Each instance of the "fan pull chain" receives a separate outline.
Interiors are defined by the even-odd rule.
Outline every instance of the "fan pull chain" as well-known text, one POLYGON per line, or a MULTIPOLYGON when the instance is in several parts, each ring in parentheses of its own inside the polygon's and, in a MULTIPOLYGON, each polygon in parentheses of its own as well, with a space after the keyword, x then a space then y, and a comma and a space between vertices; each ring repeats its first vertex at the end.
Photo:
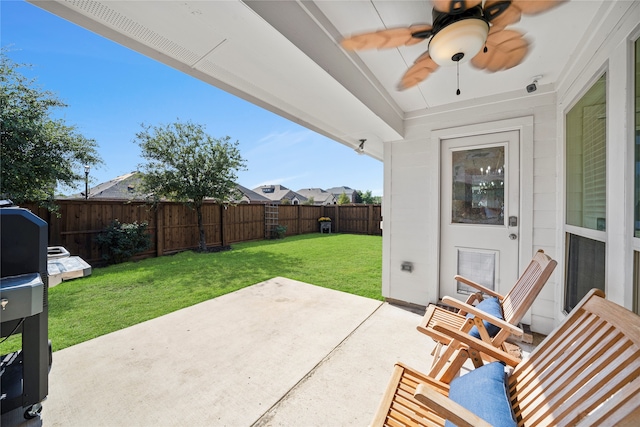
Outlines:
POLYGON ((459 86, 459 62, 460 61, 456 62, 457 68, 457 88, 456 95, 460 95, 461 92, 459 86))

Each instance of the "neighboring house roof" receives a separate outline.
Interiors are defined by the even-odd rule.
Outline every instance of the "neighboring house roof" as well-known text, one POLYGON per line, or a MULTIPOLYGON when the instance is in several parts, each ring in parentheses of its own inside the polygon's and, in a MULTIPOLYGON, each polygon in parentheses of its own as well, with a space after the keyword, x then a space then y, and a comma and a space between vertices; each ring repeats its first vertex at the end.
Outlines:
POLYGON ((280 203, 285 199, 289 200, 293 204, 300 204, 306 201, 308 199, 306 197, 285 187, 281 185, 264 185, 254 188, 253 190, 258 193, 269 199, 270 201, 280 203))
MULTIPOLYGON (((142 178, 140 172, 134 171, 97 185, 89 189, 89 198, 94 199, 138 200, 146 200, 145 195, 136 191, 140 186, 142 178)), ((239 200, 232 200, 236 203, 266 203, 271 200, 243 186, 236 184, 236 188, 242 195, 239 200)), ((68 198, 84 198, 84 193, 77 193, 68 198)))
MULTIPOLYGON (((280 203, 286 198, 293 204, 301 204, 313 197, 315 205, 327 205, 336 204, 339 196, 344 192, 354 203, 356 191, 348 187, 336 187, 326 190, 319 188, 304 188, 296 192, 281 185, 265 185, 257 187, 252 190, 236 183, 236 188, 242 195, 239 200, 233 200, 234 203, 264 203, 275 202, 280 203)), ((145 196, 137 191, 140 187, 142 177, 139 172, 135 171, 97 185, 89 189, 89 198, 96 199, 146 200, 145 196)), ((68 197, 71 198, 85 198, 81 192, 68 197)))
POLYGON ((349 187, 345 186, 340 186, 342 187, 334 187, 327 190, 327 192, 331 193, 335 196, 337 200, 340 195, 344 193, 349 197, 352 203, 355 203, 356 199, 357 190, 355 190, 349 187))
POLYGON ((242 193, 242 197, 238 200, 233 201, 239 203, 267 203, 271 201, 271 200, 256 192, 238 184, 237 183, 236 187, 239 192, 242 193))
MULTIPOLYGON (((89 198, 94 199, 108 199, 141 200, 146 200, 145 195, 138 192, 141 182, 141 176, 139 172, 135 171, 133 172, 119 176, 113 179, 97 185, 89 189, 89 198)), ((83 193, 78 193, 70 196, 69 198, 85 198, 83 193)))
POLYGON ((309 199, 313 198, 314 202, 314 205, 329 205, 337 203, 337 198, 330 192, 324 190, 320 188, 304 188, 298 190, 297 193, 309 199))

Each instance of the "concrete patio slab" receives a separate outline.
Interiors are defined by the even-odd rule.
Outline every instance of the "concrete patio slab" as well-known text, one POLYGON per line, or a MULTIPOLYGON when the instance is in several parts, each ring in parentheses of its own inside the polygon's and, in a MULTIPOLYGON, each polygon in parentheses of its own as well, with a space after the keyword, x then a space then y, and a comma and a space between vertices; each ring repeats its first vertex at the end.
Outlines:
POLYGON ((328 355, 318 367, 305 378, 273 408, 258 421, 257 426, 367 426, 371 421, 391 375, 395 362, 401 361, 424 372, 428 372, 431 361, 432 340, 421 334, 415 328, 421 316, 385 303, 332 352, 328 355))
POLYGON ((388 304, 283 278, 275 278, 238 291, 54 353, 54 360, 49 379, 51 389, 42 414, 44 426, 215 426, 285 425, 298 426, 343 425, 367 425, 381 397, 395 361, 400 360, 426 371, 429 363, 430 340, 414 330, 421 316, 388 304))

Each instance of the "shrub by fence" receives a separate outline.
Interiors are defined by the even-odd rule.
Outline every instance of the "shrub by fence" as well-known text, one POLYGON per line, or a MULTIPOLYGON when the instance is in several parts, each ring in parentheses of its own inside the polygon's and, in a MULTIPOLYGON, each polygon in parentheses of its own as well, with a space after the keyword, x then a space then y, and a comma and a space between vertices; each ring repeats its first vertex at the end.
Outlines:
MULTIPOLYGON (((146 222, 151 236, 151 248, 137 257, 161 256, 198 247, 198 231, 196 212, 179 203, 163 202, 153 206, 140 202, 89 199, 85 200, 58 200, 59 216, 50 213, 45 209, 28 204, 21 206, 31 210, 49 223, 49 246, 63 246, 73 255, 78 255, 91 264, 98 265, 103 263, 102 253, 94 238, 116 219, 123 223, 146 222)), ((319 232, 318 218, 324 216, 332 218, 332 232, 380 235, 381 205, 333 205, 327 206, 279 205, 277 209, 277 224, 286 227, 286 236, 319 232)), ((260 240, 271 237, 265 215, 266 204, 242 204, 234 206, 224 206, 211 202, 204 202, 203 215, 207 247, 224 246, 239 242, 260 240)))

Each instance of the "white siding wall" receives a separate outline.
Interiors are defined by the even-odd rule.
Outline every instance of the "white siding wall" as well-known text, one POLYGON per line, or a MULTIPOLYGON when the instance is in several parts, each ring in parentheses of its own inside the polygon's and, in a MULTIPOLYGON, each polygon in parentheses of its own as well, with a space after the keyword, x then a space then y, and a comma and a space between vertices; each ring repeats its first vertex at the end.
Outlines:
MULTIPOLYGON (((535 251, 541 248, 551 256, 555 257, 556 204, 555 199, 556 189, 556 99, 554 93, 548 92, 526 96, 519 99, 486 105, 480 105, 460 111, 437 113, 406 121, 406 140, 389 144, 385 148, 385 174, 386 185, 385 194, 391 194, 390 198, 385 196, 385 234, 388 238, 390 249, 385 278, 388 282, 383 288, 384 296, 421 305, 436 302, 438 298, 438 271, 439 197, 438 192, 432 190, 439 188, 439 153, 432 139, 434 132, 438 133, 445 129, 481 124, 491 129, 493 122, 500 131, 504 120, 522 118, 533 123, 533 147, 522 147, 522 153, 533 153, 533 166, 522 170, 531 176, 522 176, 522 185, 533 189, 533 209, 528 202, 528 212, 521 212, 521 219, 529 218, 532 236, 523 236, 521 243, 528 246, 521 249, 521 271, 535 251), (402 261, 413 261, 414 269, 412 273, 400 271, 402 261)), ((541 331, 549 331, 553 321, 553 310, 548 308, 554 297, 555 276, 552 277, 533 307, 529 319, 541 331)))
MULTIPOLYGON (((555 102, 551 105, 538 107, 534 116, 534 158, 533 233, 533 250, 543 249, 550 256, 556 260, 562 256, 555 246, 555 233, 559 224, 556 223, 556 195, 558 191, 557 182, 558 184, 556 160, 558 155, 556 148, 556 113, 555 102)), ((531 311, 530 325, 533 331, 547 334, 554 329, 554 301, 555 291, 563 281, 561 272, 556 270, 534 302, 531 311)))
POLYGON ((405 120, 405 140, 384 144, 385 176, 383 267, 383 295, 389 298, 424 305, 438 300, 439 168, 439 152, 433 146, 432 135, 444 129, 494 122, 521 117, 533 117, 533 199, 529 207, 532 235, 529 240, 521 243, 521 270, 532 254, 541 248, 560 263, 534 304, 528 319, 534 332, 549 333, 562 319, 565 241, 564 216, 564 115, 567 109, 593 82, 604 71, 608 72, 607 153, 607 275, 606 293, 609 299, 630 307, 632 299, 633 243, 633 198, 632 57, 631 43, 640 33, 640 2, 622 1, 603 5, 607 18, 590 33, 572 62, 573 66, 565 71, 556 87, 540 87, 534 95, 523 94, 521 98, 471 106, 447 112, 434 112, 405 120), (410 261, 415 266, 412 273, 400 271, 402 261, 410 261))
MULTIPOLYGON (((599 27, 593 28, 592 35, 581 55, 577 56, 572 69, 568 71, 558 85, 558 127, 557 132, 558 152, 564 155, 564 115, 602 73, 607 72, 607 113, 606 132, 607 136, 606 167, 606 275, 605 292, 608 299, 631 309, 633 298, 633 188, 634 182, 633 159, 634 155, 633 134, 633 67, 632 42, 640 36, 640 1, 605 2, 606 18, 599 27)), ((562 319, 562 289, 557 289, 555 297, 556 306, 555 313, 556 323, 562 319)), ((564 192, 560 191, 557 198, 559 223, 564 224, 564 192)), ((565 252, 565 230, 562 225, 557 232, 557 246, 565 252)), ((559 161, 559 175, 564 176, 564 165, 559 161)), ((564 270, 564 259, 560 259, 559 269, 564 270)))

